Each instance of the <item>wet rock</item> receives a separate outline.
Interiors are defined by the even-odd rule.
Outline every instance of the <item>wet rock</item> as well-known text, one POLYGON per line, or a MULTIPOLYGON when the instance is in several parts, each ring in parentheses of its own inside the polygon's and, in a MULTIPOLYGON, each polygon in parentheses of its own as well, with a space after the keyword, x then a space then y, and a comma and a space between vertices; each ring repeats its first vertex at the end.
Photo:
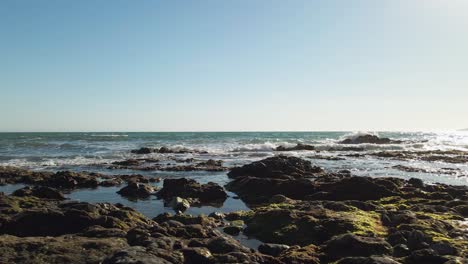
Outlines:
POLYGON ((386 184, 378 181, 371 178, 365 177, 348 177, 350 178, 345 178, 339 181, 328 184, 323 184, 318 188, 321 192, 312 197, 313 199, 326 200, 359 200, 363 201, 368 200, 376 200, 380 199, 384 197, 394 196, 398 195, 398 193, 387 188, 386 184))
POLYGON ((94 188, 98 186, 98 182, 96 178, 88 174, 71 172, 67 171, 60 171, 43 183, 45 185, 57 188, 78 188, 76 187, 85 188, 94 188))
POLYGON ((454 246, 449 243, 444 241, 440 241, 440 242, 433 243, 430 247, 436 252, 440 255, 457 255, 457 250, 454 246))
POLYGON ((358 236, 351 234, 345 234, 333 238, 326 243, 324 250, 327 255, 328 259, 334 260, 339 259, 345 257, 360 256, 365 257, 373 255, 391 255, 393 252, 392 246, 382 239, 373 237, 364 237, 358 236))
POLYGON ((217 184, 212 182, 205 184, 201 184, 191 179, 181 178, 179 179, 165 179, 164 182, 163 187, 157 194, 158 198, 162 198, 169 201, 172 197, 193 198, 197 198, 202 203, 206 203, 218 201, 224 201, 227 197, 227 195, 223 188, 217 184))
POLYGON ((183 212, 190 208, 190 204, 188 200, 178 197, 173 197, 171 201, 168 204, 168 206, 172 208, 176 211, 181 211, 183 212))
POLYGON ((131 150, 131 153, 138 154, 149 154, 155 152, 155 149, 150 148, 146 147, 142 147, 142 148, 134 150, 131 150))
POLYGON ((304 247, 293 246, 288 249, 284 250, 277 258, 284 263, 301 264, 320 264, 319 255, 320 255, 318 247, 312 244, 304 247))
POLYGON ((401 263, 389 257, 382 256, 372 256, 370 257, 350 257, 344 258, 336 262, 336 264, 401 264, 401 263))
POLYGON ((231 178, 236 178, 250 176, 260 178, 301 178, 323 172, 323 170, 319 167, 314 166, 308 161, 295 157, 291 157, 281 155, 269 158, 239 167, 234 168, 227 174, 231 178))
POLYGON ((207 248, 201 247, 193 247, 191 248, 186 248, 182 250, 186 264, 194 264, 205 263, 207 264, 214 263, 214 259, 212 254, 211 253, 207 248))
POLYGON ((313 156, 311 156, 307 158, 314 159, 326 160, 333 161, 338 161, 345 160, 345 158, 334 156, 315 155, 313 156))
POLYGON ((303 143, 298 143, 297 145, 292 147, 279 146, 274 150, 279 151, 297 151, 306 150, 310 151, 315 150, 315 147, 311 145, 301 144, 303 143))
POLYGON ((100 182, 99 185, 99 186, 108 187, 118 186, 122 184, 123 182, 122 180, 115 178, 113 179, 105 180, 100 182))
POLYGON ((223 229, 223 230, 225 233, 230 235, 235 236, 240 235, 238 234, 242 231, 242 227, 238 226, 228 226, 223 229))
POLYGON ((134 159, 126 159, 128 160, 120 161, 112 162, 112 164, 122 166, 136 166, 140 165, 140 162, 138 160, 134 159))
POLYGON ((404 263, 413 264, 417 264, 421 263, 428 264, 442 264, 448 261, 449 260, 447 257, 438 255, 434 250, 430 249, 420 249, 422 250, 417 250, 412 252, 410 256, 406 258, 406 262, 404 263))
POLYGON ((259 246, 258 249, 261 253, 273 256, 279 256, 281 253, 290 248, 288 245, 280 244, 272 244, 264 243, 259 246))
POLYGON ((392 140, 388 138, 380 138, 377 136, 369 134, 365 134, 367 135, 363 135, 352 138, 348 138, 338 143, 343 144, 366 144, 364 143, 371 144, 397 144, 402 143, 402 141, 396 140, 392 140))
POLYGON ((212 212, 214 213, 210 213, 209 216, 209 217, 219 220, 221 220, 225 218, 225 214, 220 212, 212 212))
POLYGON ((111 256, 107 258, 103 261, 103 264, 135 264, 139 263, 150 264, 169 264, 174 263, 158 256, 152 252, 147 251, 144 247, 136 246, 123 250, 119 251, 111 256))
POLYGON ((14 191, 12 195, 21 197, 28 196, 34 196, 40 198, 50 199, 57 200, 64 200, 66 199, 64 195, 60 192, 57 190, 53 188, 41 186, 37 186, 33 187, 28 186, 14 191))
POLYGON ((224 254, 232 252, 238 252, 249 253, 250 251, 249 249, 244 246, 243 246, 236 240, 235 239, 223 236, 221 236, 210 240, 207 244, 207 248, 213 253, 220 254, 224 254))
POLYGON ((122 230, 126 230, 135 226, 147 226, 149 221, 139 213, 131 209, 126 207, 107 204, 93 204, 75 202, 59 203, 53 201, 35 200, 28 197, 9 197, 2 200, 11 203, 18 208, 13 211, 2 211, 0 218, 0 234, 7 234, 24 237, 27 236, 56 236, 86 232, 87 229, 93 226, 101 226, 105 228, 117 228, 122 230))
POLYGON ((406 245, 402 244, 398 244, 393 248, 394 250, 394 254, 392 254, 396 257, 404 257, 409 255, 410 254, 410 250, 409 249, 406 245))
POLYGON ((410 179, 409 179, 408 183, 414 187, 419 188, 424 188, 424 182, 420 179, 416 178, 412 178, 410 179))
POLYGON ((245 202, 249 204, 255 204, 267 202, 272 197, 276 195, 282 195, 296 199, 303 199, 307 196, 316 193, 316 187, 309 179, 281 179, 267 178, 245 177, 240 177, 232 181, 226 185, 226 189, 235 193, 245 202))
POLYGON ((228 168, 223 166, 223 161, 221 160, 213 160, 211 159, 206 161, 200 162, 196 164, 186 165, 180 165, 172 166, 160 167, 157 169, 164 171, 224 171, 228 169, 228 168))
POLYGON ((149 185, 143 183, 139 183, 131 182, 133 183, 129 183, 126 187, 124 187, 117 192, 119 194, 126 197, 137 198, 147 198, 152 195, 155 194, 155 188, 149 185))
POLYGON ((55 237, 19 237, 7 235, 2 235, 0 238, 0 263, 92 263, 100 263, 109 255, 123 248, 128 247, 124 239, 118 238, 94 238, 71 235, 55 237))

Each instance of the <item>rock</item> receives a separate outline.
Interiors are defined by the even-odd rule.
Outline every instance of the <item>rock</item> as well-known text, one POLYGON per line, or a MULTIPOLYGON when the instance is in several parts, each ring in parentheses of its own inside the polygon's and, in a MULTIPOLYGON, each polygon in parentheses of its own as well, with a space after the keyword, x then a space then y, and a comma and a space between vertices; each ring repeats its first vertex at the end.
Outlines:
POLYGON ((151 252, 149 252, 143 247, 138 246, 134 246, 120 251, 105 259, 102 263, 105 264, 146 264, 171 264, 172 262, 165 259, 156 255, 151 252))
POLYGON ((306 150, 310 151, 315 150, 315 147, 313 146, 300 143, 297 144, 297 145, 293 147, 289 147, 279 146, 274 150, 279 151, 295 151, 306 150))
POLYGON ((324 251, 329 259, 334 260, 339 259, 345 257, 349 257, 360 256, 365 257, 373 255, 391 255, 393 252, 392 246, 382 239, 373 237, 364 237, 358 236, 351 234, 345 234, 343 235, 337 236, 328 241, 325 246, 324 251))
POLYGON ((189 207, 190 209, 190 204, 188 200, 178 197, 173 197, 171 201, 168 204, 168 206, 173 208, 176 211, 186 211, 189 207))
POLYGON ((195 198, 199 199, 201 203, 206 203, 220 201, 224 201, 227 197, 227 195, 223 188, 217 184, 212 182, 205 184, 201 184, 191 179, 182 178, 178 179, 165 179, 163 184, 163 188, 157 193, 158 198, 162 198, 168 200, 176 196, 184 198, 195 198))
POLYGON ((215 160, 211 159, 209 160, 200 162, 195 164, 185 165, 167 166, 158 168, 159 170, 166 171, 224 171, 229 169, 223 166, 223 161, 221 160, 215 160))
POLYGON ((276 256, 274 257, 278 256, 284 251, 290 248, 288 245, 280 244, 273 244, 263 243, 265 244, 261 244, 258 248, 259 252, 260 252, 267 255, 276 256))
POLYGON ((122 166, 137 166, 141 163, 137 160, 135 159, 126 159, 128 160, 120 161, 112 162, 112 164, 122 166))
POLYGON ((194 264, 205 263, 207 264, 214 263, 213 255, 211 253, 207 248, 201 247, 194 247, 190 248, 187 248, 182 250, 182 252, 184 256, 185 262, 183 263, 190 264, 194 264))
POLYGON ((291 157, 281 155, 269 158, 239 167, 234 168, 227 174, 231 178, 236 178, 248 176, 262 178, 301 178, 323 172, 323 170, 319 167, 314 166, 308 161, 295 157, 291 157))
POLYGON ((404 244, 399 244, 395 246, 394 247, 394 256, 397 257, 404 257, 409 255, 410 251, 408 247, 404 244))
POLYGON ((428 264, 441 264, 445 263, 449 260, 447 257, 438 255, 434 250, 430 249, 420 249, 422 250, 417 250, 412 252, 410 256, 406 258, 406 262, 404 263, 413 264, 417 264, 421 263, 428 264))
POLYGON ((207 248, 213 253, 218 254, 223 254, 231 252, 238 252, 249 253, 250 251, 249 249, 243 246, 236 240, 232 238, 223 236, 221 236, 210 240, 207 244, 207 248))
POLYGON ((342 211, 337 211, 328 209, 321 203, 302 201, 296 201, 291 204, 273 204, 263 207, 255 208, 254 212, 247 214, 243 217, 247 226, 244 230, 245 234, 251 237, 254 237, 266 243, 270 243, 305 246, 311 244, 322 244, 337 235, 353 232, 364 235, 375 236, 384 234, 385 230, 378 214, 374 212, 368 212, 349 206, 342 211))
POLYGON ((320 255, 318 247, 312 244, 304 247, 293 246, 288 249, 284 250, 277 258, 284 263, 299 264, 320 264, 319 255, 320 255))
POLYGON ((364 143, 371 144, 397 144, 402 143, 402 141, 396 140, 392 140, 388 138, 380 138, 377 136, 369 134, 365 134, 367 135, 362 135, 351 138, 348 138, 338 143, 343 144, 366 144, 364 143))
POLYGON ((309 195, 313 194, 317 191, 314 183, 307 179, 281 179, 267 178, 245 177, 240 177, 232 181, 226 185, 226 189, 235 193, 245 202, 249 204, 255 204, 268 202, 270 198, 276 195, 281 195, 289 197, 293 199, 303 199, 309 195))
POLYGON ((230 235, 235 236, 240 235, 238 234, 242 231, 242 227, 238 226, 228 226, 223 229, 223 230, 225 233, 230 235))
POLYGON ((19 237, 7 235, 0 235, 0 263, 84 263, 100 263, 109 255, 123 248, 128 247, 124 239, 115 237, 111 238, 99 238, 85 237, 70 235, 55 237, 19 237))
POLYGON ((401 264, 401 263, 394 260, 389 257, 382 256, 372 256, 370 257, 349 257, 341 259, 340 260, 335 263, 337 264, 401 264))
POLYGON ((209 214, 209 217, 219 220, 221 220, 225 218, 225 214, 220 212, 213 212, 209 214))
POLYGON ((134 150, 131 150, 131 153, 138 154, 149 154, 155 152, 155 150, 147 147, 142 147, 142 148, 134 150))
POLYGON ((457 250, 454 246, 449 243, 444 241, 440 241, 440 242, 433 243, 430 247, 432 249, 440 255, 457 255, 457 250))
POLYGON ((133 183, 129 183, 126 187, 124 187, 117 192, 119 194, 126 197, 137 198, 147 198, 152 195, 155 194, 155 188, 149 185, 143 183, 139 183, 131 182, 133 183))
POLYGON ((385 197, 394 196, 398 195, 398 193, 389 189, 385 184, 371 178, 367 177, 349 177, 329 184, 325 184, 321 185, 318 189, 322 191, 322 193, 318 193, 314 196, 312 196, 313 199, 330 200, 358 200, 362 201, 371 200, 377 200, 385 197))
POLYGON ((412 178, 410 179, 409 179, 408 183, 414 187, 419 188, 424 188, 424 182, 420 179, 416 178, 412 178))
POLYGON ((101 181, 99 184, 100 186, 107 187, 119 186, 120 185, 123 183, 122 180, 115 178, 116 179, 112 179, 101 181))
POLYGON ((15 205, 21 207, 14 212, 7 213, 2 210, 0 221, 0 234, 8 234, 22 237, 31 236, 59 236, 67 234, 73 234, 86 232, 91 226, 101 226, 105 228, 118 228, 126 231, 131 227, 148 225, 148 220, 139 213, 129 208, 116 206, 108 204, 93 204, 75 202, 61 203, 40 200, 38 201, 30 200, 24 201, 21 196, 16 198, 12 198, 15 205), (34 204, 34 208, 29 208, 34 204))
POLYGON ((21 197, 28 196, 34 196, 40 198, 50 199, 57 200, 64 200, 66 199, 64 195, 60 192, 57 190, 53 188, 40 186, 30 187, 28 186, 14 191, 12 195, 21 197))
POLYGON ((96 188, 99 184, 98 180, 97 180, 95 175, 85 173, 81 173, 66 171, 59 171, 49 178, 43 180, 35 183, 37 184, 57 188, 73 189, 74 188, 96 188))

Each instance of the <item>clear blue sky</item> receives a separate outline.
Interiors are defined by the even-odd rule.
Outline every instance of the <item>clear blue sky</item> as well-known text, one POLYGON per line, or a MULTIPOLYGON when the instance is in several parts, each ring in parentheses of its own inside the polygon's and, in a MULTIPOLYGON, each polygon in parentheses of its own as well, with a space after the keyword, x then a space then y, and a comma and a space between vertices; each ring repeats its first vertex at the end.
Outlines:
POLYGON ((461 0, 313 1, 268 1, 264 0, 208 1, 125 1, 1 0, 0 8, 0 131, 163 131, 304 130, 416 130, 468 128, 468 1, 461 0))

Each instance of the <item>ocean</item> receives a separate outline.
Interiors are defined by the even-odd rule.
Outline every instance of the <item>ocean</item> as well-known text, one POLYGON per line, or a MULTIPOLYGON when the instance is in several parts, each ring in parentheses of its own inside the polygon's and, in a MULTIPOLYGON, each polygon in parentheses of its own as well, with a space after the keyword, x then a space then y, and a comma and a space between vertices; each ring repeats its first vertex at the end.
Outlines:
MULTIPOLYGON (((306 159, 328 171, 350 170, 353 175, 377 177, 389 176, 407 179, 414 177, 419 178, 428 183, 436 182, 455 185, 468 185, 468 163, 464 162, 453 163, 442 160, 432 161, 417 159, 397 159, 371 155, 384 151, 412 152, 423 151, 446 151, 455 150, 468 152, 468 132, 379 132, 374 134, 379 136, 404 141, 400 144, 362 144, 350 146, 361 149, 337 150, 345 145, 337 143, 346 138, 356 137, 360 133, 348 132, 185 132, 123 133, 0 133, 0 166, 14 166, 37 170, 57 171, 62 170, 98 172, 108 174, 141 174, 157 177, 189 177, 203 183, 211 181, 224 185, 229 181, 225 172, 181 171, 172 172, 164 171, 146 171, 127 169, 108 169, 112 162, 139 157, 152 158, 164 161, 192 158, 196 160, 206 160, 210 159, 223 160, 225 166, 238 166, 279 154, 293 155, 306 159), (198 153, 165 154, 155 153, 141 155, 133 154, 131 150, 146 147, 160 148, 164 146, 175 150, 180 149, 198 150, 198 153), (290 151, 282 153, 274 150, 279 146, 291 147, 299 143, 313 145, 316 151, 290 151), (398 167, 412 168, 415 170, 402 170, 398 167), (326 157, 334 157, 333 161, 326 157)), ((115 193, 120 188, 114 187, 79 190, 66 194, 72 199, 91 202, 119 202, 133 207, 150 216, 154 216, 162 212, 169 211, 160 200, 153 199, 146 201, 129 201, 115 193)), ((238 199, 228 198, 222 207, 218 208, 205 207, 188 209, 190 214, 209 213, 213 211, 235 211, 249 208, 238 199)), ((8 193, 20 186, 0 186, 0 191, 8 193)))

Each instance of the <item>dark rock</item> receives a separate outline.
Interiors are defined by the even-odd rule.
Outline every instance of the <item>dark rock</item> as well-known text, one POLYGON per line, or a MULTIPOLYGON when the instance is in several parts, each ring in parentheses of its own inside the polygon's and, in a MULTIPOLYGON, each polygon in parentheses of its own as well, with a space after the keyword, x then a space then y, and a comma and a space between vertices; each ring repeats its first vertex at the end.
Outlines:
POLYGON ((231 252, 240 252, 249 253, 250 251, 249 249, 243 246, 236 240, 232 238, 221 236, 210 240, 207 244, 207 248, 213 253, 219 254, 223 254, 231 252))
POLYGON ((319 167, 314 166, 308 161, 295 157, 291 157, 281 155, 269 158, 239 167, 233 168, 228 174, 229 177, 234 178, 249 176, 261 178, 301 178, 323 172, 323 170, 319 167))
POLYGON ((238 226, 228 226, 223 229, 224 232, 230 235, 235 236, 239 235, 239 234, 242 230, 242 228, 238 226))
POLYGON ((383 256, 373 256, 369 257, 350 257, 344 258, 336 262, 336 264, 402 264, 399 262, 394 260, 389 257, 383 256))
POLYGON ((149 185, 141 183, 137 183, 134 182, 130 183, 125 187, 124 187, 117 192, 119 194, 126 197, 139 198, 146 198, 150 196, 151 195, 155 194, 155 188, 149 185))
POLYGON ((209 214, 209 217, 219 220, 221 220, 225 218, 225 214, 220 212, 213 212, 209 214))
POLYGON ((295 199, 303 199, 307 196, 316 193, 316 186, 309 179, 281 179, 267 178, 245 177, 240 177, 232 181, 226 185, 226 189, 235 193, 244 201, 250 204, 263 203, 269 201, 272 196, 279 195, 283 195, 295 199))
POLYGON ((416 178, 412 178, 410 179, 409 179, 408 183, 414 187, 419 188, 424 188, 424 182, 420 179, 416 178))
POLYGON ((440 255, 457 255, 457 250, 454 246, 447 242, 441 241, 439 242, 433 243, 430 247, 436 252, 440 255))
POLYGON ((388 138, 380 138, 377 136, 369 134, 365 134, 367 135, 363 135, 352 138, 348 138, 338 143, 343 144, 366 144, 364 143, 371 144, 397 144, 402 143, 402 141, 396 140, 392 140, 388 138))
POLYGON ((182 250, 182 252, 184 256, 185 262, 183 263, 190 264, 194 264, 205 263, 207 264, 214 263, 213 255, 211 253, 207 248, 201 247, 194 247, 190 248, 187 248, 182 250))
POLYGON ((218 201, 224 201, 227 197, 227 195, 223 188, 217 184, 212 182, 205 184, 201 184, 191 179, 182 178, 178 179, 165 179, 164 182, 163 187, 157 194, 158 197, 167 200, 171 199, 173 197, 191 198, 195 198, 199 199, 201 203, 206 203, 218 201))
POLYGON ((259 246, 258 249, 261 253, 273 256, 278 256, 284 251, 290 248, 288 245, 280 244, 272 244, 264 243, 259 246))
POLYGON ((147 147, 142 147, 142 148, 130 151, 132 152, 130 153, 139 154, 149 154, 155 152, 155 150, 147 147))
POLYGON ((438 255, 434 250, 430 249, 420 249, 422 250, 417 250, 412 252, 410 256, 406 258, 406 263, 411 264, 417 264, 421 263, 428 264, 442 264, 450 260, 446 257, 438 255))
POLYGON ((410 251, 408 247, 404 244, 398 244, 393 248, 394 250, 394 256, 397 257, 404 257, 409 255, 410 251))
POLYGON ((336 182, 321 185, 319 188, 322 192, 313 197, 314 199, 333 200, 359 200, 363 201, 370 200, 377 200, 381 198, 398 195, 398 193, 390 190, 381 183, 371 178, 365 177, 348 177, 336 182))
POLYGON ((119 251, 104 260, 102 264, 169 264, 174 263, 167 260, 152 253, 154 252, 149 252, 143 247, 138 246, 134 246, 124 250, 119 251))
POLYGON ((369 237, 363 237, 350 234, 345 234, 333 238, 326 243, 324 250, 328 258, 333 260, 351 256, 361 256, 365 257, 373 255, 379 255, 392 254, 393 250, 391 246, 385 241, 379 238, 369 237))
POLYGON ((295 151, 306 150, 310 151, 315 150, 315 147, 311 145, 301 144, 303 143, 298 143, 297 145, 293 147, 289 147, 279 146, 274 150, 279 151, 295 151))
POLYGON ((141 163, 138 160, 134 159, 128 159, 128 160, 112 162, 112 164, 116 165, 125 166, 137 166, 141 163))
POLYGON ((64 195, 60 192, 57 190, 53 188, 40 186, 30 187, 28 186, 14 191, 12 195, 21 197, 28 196, 33 196, 41 198, 59 200, 64 200, 66 199, 64 195))

